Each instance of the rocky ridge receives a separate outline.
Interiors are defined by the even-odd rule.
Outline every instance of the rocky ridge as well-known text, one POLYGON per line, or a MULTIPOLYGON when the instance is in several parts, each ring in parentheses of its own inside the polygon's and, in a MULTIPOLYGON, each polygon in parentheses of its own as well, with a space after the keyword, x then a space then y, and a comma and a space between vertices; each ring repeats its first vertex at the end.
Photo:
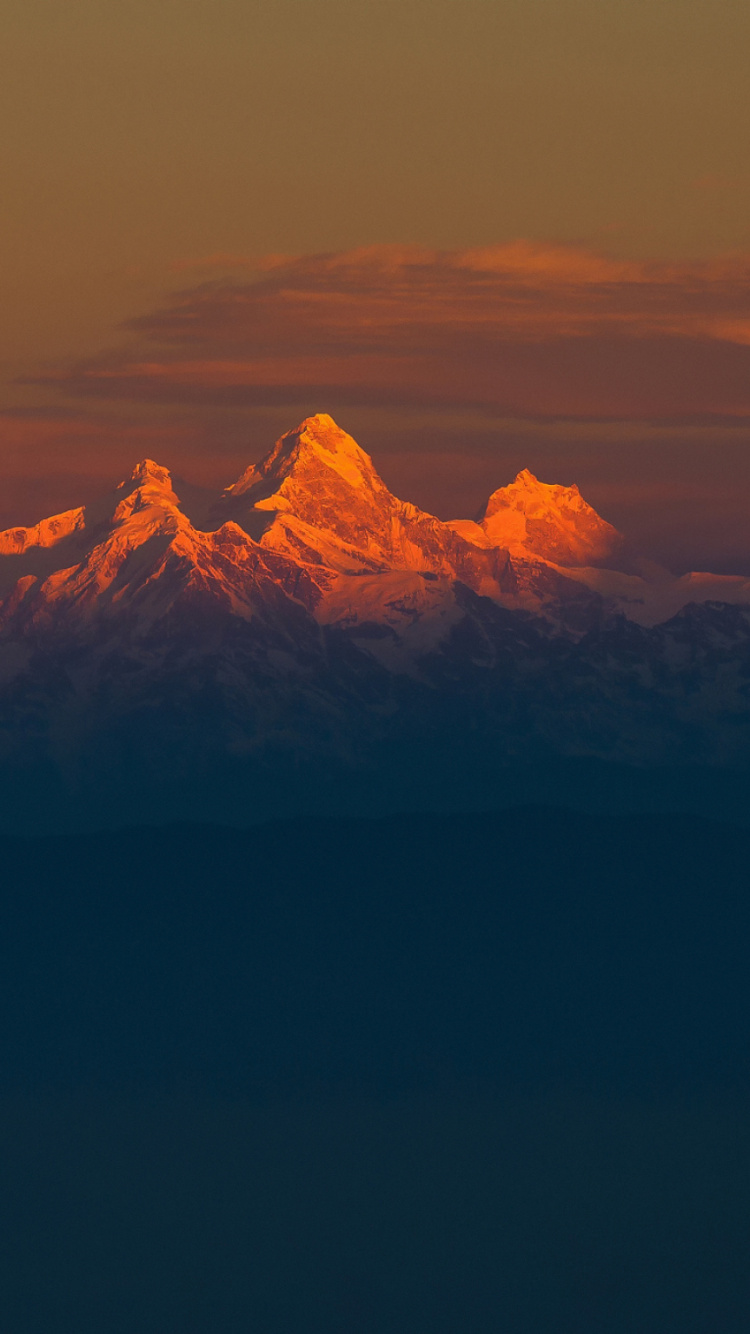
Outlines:
POLYGON ((113 754, 127 754, 140 775, 146 760, 160 777, 238 762, 289 776, 300 764, 389 774, 397 752, 453 754, 464 748, 490 765, 555 755, 594 756, 629 763, 750 763, 750 580, 698 574, 637 573, 618 533, 587 504, 575 487, 547 486, 527 472, 492 495, 480 520, 446 523, 391 495, 365 451, 322 413, 303 422, 198 515, 181 497, 168 471, 149 459, 95 505, 0 534, 0 772, 19 762, 110 774, 113 754))
POLYGON ((676 578, 661 570, 646 577, 623 559, 624 538, 582 498, 577 488, 544 484, 525 469, 511 484, 494 492, 478 520, 443 521, 390 494, 367 454, 326 414, 317 414, 283 436, 260 463, 252 465, 214 501, 206 520, 191 522, 166 468, 144 459, 127 480, 96 505, 53 516, 32 527, 0 531, 0 620, 24 604, 32 617, 55 607, 79 614, 148 601, 159 582, 161 598, 205 591, 225 600, 239 616, 252 615, 253 579, 271 578, 326 623, 376 618, 398 623, 400 588, 407 620, 436 601, 436 590, 425 585, 436 580, 449 599, 456 581, 499 604, 549 617, 554 626, 574 632, 582 610, 616 612, 645 625, 668 619, 690 602, 750 603, 750 579, 695 573, 676 578))

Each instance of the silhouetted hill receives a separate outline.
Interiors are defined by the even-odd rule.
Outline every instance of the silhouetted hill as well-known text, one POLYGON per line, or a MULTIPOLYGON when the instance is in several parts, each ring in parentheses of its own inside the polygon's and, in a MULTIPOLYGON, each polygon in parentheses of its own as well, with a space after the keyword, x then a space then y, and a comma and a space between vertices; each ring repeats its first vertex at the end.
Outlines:
POLYGON ((268 1334, 456 1334, 664 1334, 741 1334, 748 1326, 745 1242, 750 1168, 748 1043, 750 914, 746 833, 730 825, 680 817, 605 817, 528 807, 497 814, 276 822, 248 831, 186 825, 79 836, 2 840, 0 1135, 6 1216, 3 1329, 9 1334, 242 1334, 256 1329, 268 1334))
POLYGON ((272 823, 249 832, 190 826, 3 843, 3 1060, 0 1083, 7 1087, 197 1088, 273 1095, 299 1089, 405 1089, 576 1080, 616 1087, 744 1087, 747 1081, 750 921, 746 834, 729 826, 682 818, 598 818, 551 809, 525 809, 488 815, 396 817, 388 820, 272 823))

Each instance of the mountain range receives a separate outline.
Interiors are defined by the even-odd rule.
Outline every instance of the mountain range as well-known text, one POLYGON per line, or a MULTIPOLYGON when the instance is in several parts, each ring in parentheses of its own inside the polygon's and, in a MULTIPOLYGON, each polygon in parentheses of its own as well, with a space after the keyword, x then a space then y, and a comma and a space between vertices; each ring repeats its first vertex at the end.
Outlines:
POLYGON ((0 766, 7 811, 73 806, 106 820, 128 803, 149 811, 226 810, 228 819, 350 802, 356 807, 431 804, 431 792, 471 802, 501 775, 572 761, 656 770, 698 767, 728 771, 750 769, 750 579, 696 572, 678 577, 642 559, 572 486, 547 485, 526 471, 493 494, 477 519, 445 522, 392 495, 364 451, 329 416, 308 417, 222 492, 211 496, 173 481, 168 470, 147 459, 99 502, 0 533, 0 766))

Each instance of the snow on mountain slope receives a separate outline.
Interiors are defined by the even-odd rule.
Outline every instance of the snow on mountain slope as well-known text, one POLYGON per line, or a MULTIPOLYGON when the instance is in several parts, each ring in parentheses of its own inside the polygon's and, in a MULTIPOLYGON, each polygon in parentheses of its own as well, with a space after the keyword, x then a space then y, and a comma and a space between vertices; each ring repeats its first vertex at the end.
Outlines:
POLYGON ((84 516, 66 536, 75 540, 64 545, 65 564, 51 570, 27 569, 17 557, 34 555, 31 547, 13 557, 14 573, 21 574, 0 611, 0 622, 37 629, 50 625, 69 633, 76 622, 137 611, 143 626, 166 614, 177 601, 212 601, 234 615, 249 619, 269 596, 291 597, 311 608, 320 600, 320 590, 302 567, 271 551, 266 552, 235 524, 229 521, 212 533, 196 529, 181 510, 169 471, 146 459, 105 501, 84 516))
POLYGON ((480 547, 466 541, 442 521, 393 496, 378 475, 368 455, 327 414, 317 414, 281 438, 262 463, 249 468, 223 496, 222 508, 267 548, 280 551, 304 563, 321 564, 346 575, 398 569, 460 578, 489 597, 513 590, 513 577, 505 550, 480 547))
POLYGON ((554 572, 568 581, 568 599, 572 583, 600 597, 606 607, 643 626, 653 626, 667 621, 690 603, 720 602, 738 605, 750 604, 750 580, 741 576, 722 576, 697 571, 677 577, 665 569, 625 557, 625 539, 586 502, 576 487, 543 484, 528 470, 521 471, 513 483, 494 492, 478 521, 456 520, 449 525, 468 542, 485 547, 497 545, 508 550, 518 578, 517 605, 545 610, 541 595, 542 577, 528 578, 542 564, 549 577, 554 572))
POLYGON ((712 602, 734 605, 750 605, 750 579, 743 576, 717 575, 709 573, 693 572, 677 577, 664 570, 657 570, 647 576, 595 567, 559 567, 559 571, 572 581, 601 596, 607 604, 638 624, 651 627, 666 622, 691 603, 701 604, 712 602))
POLYGON ((136 611, 145 625, 196 599, 247 620, 278 599, 295 601, 322 626, 388 626, 417 652, 456 623, 455 588, 460 584, 504 607, 544 616, 551 630, 583 635, 601 616, 617 612, 644 626, 664 622, 690 602, 750 603, 750 579, 695 574, 676 579, 663 570, 646 576, 603 566, 622 554, 622 536, 587 504, 576 487, 546 486, 526 471, 491 496, 480 522, 459 520, 447 523, 390 494, 366 452, 326 414, 317 414, 280 438, 264 460, 248 468, 215 504, 209 521, 190 522, 168 470, 148 459, 99 503, 0 534, 0 624, 70 627, 82 618, 136 611))
POLYGON ((22 554, 34 548, 49 549, 82 528, 84 521, 84 509, 79 507, 41 521, 32 527, 17 527, 0 532, 0 556, 22 554))
MULTIPOLYGON (((513 556, 542 559, 560 566, 616 566, 616 559, 622 552, 623 538, 614 527, 600 517, 581 495, 577 486, 566 487, 541 483, 528 469, 519 472, 513 483, 493 492, 477 524, 489 544, 507 548, 513 556)), ((463 524, 465 534, 471 541, 471 534, 463 524)))
POLYGON ((213 504, 186 511, 169 471, 148 459, 97 504, 0 536, 0 777, 13 792, 21 769, 32 773, 31 800, 40 801, 35 775, 63 774, 66 792, 83 778, 87 800, 119 801, 151 774, 154 798, 171 785, 179 812, 183 781, 192 783, 198 811, 217 778, 234 802, 251 774, 255 798, 285 810, 290 780, 311 792, 335 774, 339 792, 368 774, 388 792, 407 755, 414 755, 416 784, 452 769, 459 754, 467 772, 492 773, 497 763, 542 763, 554 755, 592 756, 627 764, 750 764, 750 580, 612 570, 590 563, 603 552, 617 553, 617 534, 572 489, 545 487, 527 475, 508 489, 516 505, 500 504, 480 524, 443 522, 392 495, 361 448, 326 416, 315 416, 284 437, 213 504))

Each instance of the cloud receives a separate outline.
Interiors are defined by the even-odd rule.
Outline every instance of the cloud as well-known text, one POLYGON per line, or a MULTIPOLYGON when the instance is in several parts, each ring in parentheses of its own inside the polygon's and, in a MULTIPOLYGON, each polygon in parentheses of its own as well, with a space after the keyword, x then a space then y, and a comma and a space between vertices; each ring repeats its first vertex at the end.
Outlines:
MULTIPOLYGON (((750 418, 750 257, 736 256, 710 262, 682 264, 616 260, 580 247, 518 243, 456 251, 437 251, 414 246, 377 246, 330 254, 297 257, 271 256, 253 279, 221 278, 184 291, 169 304, 130 322, 127 345, 61 373, 56 384, 69 395, 148 402, 258 407, 305 402, 315 395, 321 404, 478 410, 499 416, 531 419, 732 421, 750 418)), ((233 257, 217 256, 200 262, 207 266, 233 257)))
POLYGON ((331 411, 371 453, 395 492, 444 517, 473 514, 490 492, 527 466, 548 481, 579 482, 585 495, 644 550, 675 567, 750 570, 745 518, 750 498, 750 257, 738 255, 693 265, 619 260, 579 247, 519 243, 449 252, 410 246, 381 246, 314 256, 268 256, 228 276, 208 261, 195 267, 213 275, 127 325, 120 346, 27 386, 31 401, 58 404, 0 417, 4 480, 0 523, 29 522, 84 500, 149 455, 199 485, 223 486, 265 453, 274 439, 311 411, 331 411))

